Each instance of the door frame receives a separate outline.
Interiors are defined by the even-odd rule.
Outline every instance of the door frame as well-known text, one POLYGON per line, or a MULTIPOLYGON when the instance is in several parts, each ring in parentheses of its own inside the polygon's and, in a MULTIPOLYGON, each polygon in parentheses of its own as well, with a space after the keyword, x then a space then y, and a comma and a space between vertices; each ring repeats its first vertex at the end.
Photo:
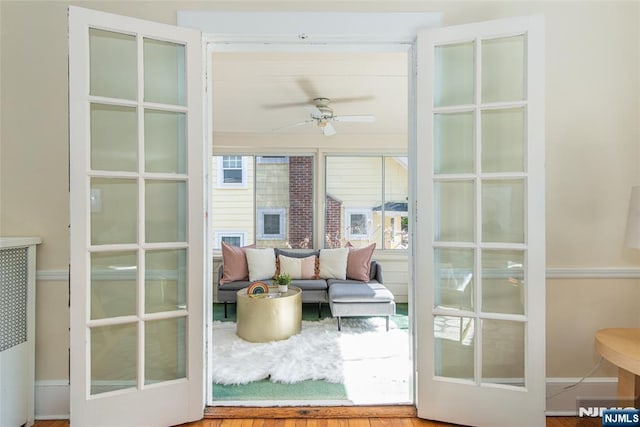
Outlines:
MULTIPOLYGON (((415 141, 415 108, 413 88, 415 88, 415 63, 414 46, 418 29, 441 27, 442 13, 336 13, 314 12, 303 13, 293 12, 234 12, 178 11, 177 25, 196 28, 203 32, 203 73, 205 96, 203 109, 206 115, 205 121, 206 151, 209 156, 213 156, 213 124, 211 115, 213 100, 209 79, 212 74, 210 55, 215 52, 375 52, 406 51, 408 63, 408 129, 407 139, 409 148, 415 141), (358 18, 358 28, 354 28, 353 16, 358 18), (255 27, 256 22, 262 23, 259 28, 255 27)), ((212 318, 213 286, 206 286, 206 365, 206 406, 216 406, 213 399, 211 363, 212 355, 212 318)), ((408 292, 409 331, 412 359, 414 366, 412 372, 412 396, 414 407, 416 396, 415 355, 414 300, 415 293, 413 275, 413 251, 409 249, 408 258, 409 277, 408 292)), ((214 272, 212 262, 207 262, 206 283, 213 283, 214 272)), ((213 247, 212 236, 207 236, 207 260, 213 259, 213 247)), ((205 197, 208 212, 212 212, 211 196, 207 193, 205 197)), ((207 183, 212 175, 210 161, 206 169, 207 183)), ((207 229, 212 230, 211 215, 207 220, 207 229)), ((276 405, 277 401, 268 401, 264 404, 276 405)), ((411 211, 409 217, 415 217, 411 211)))

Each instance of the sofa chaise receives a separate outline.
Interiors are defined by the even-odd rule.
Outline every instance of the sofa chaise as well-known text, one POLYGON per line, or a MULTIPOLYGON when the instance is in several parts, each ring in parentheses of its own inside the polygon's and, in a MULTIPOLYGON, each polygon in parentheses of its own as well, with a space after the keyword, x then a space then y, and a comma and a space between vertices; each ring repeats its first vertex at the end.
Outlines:
MULTIPOLYGON (((390 317, 396 313, 396 307, 393 294, 384 286, 382 265, 369 258, 365 263, 359 253, 362 249, 345 248, 348 252, 347 260, 359 261, 357 268, 346 263, 346 272, 341 272, 342 266, 331 265, 331 258, 345 253, 336 250, 288 249, 273 249, 275 268, 274 273, 266 277, 256 275, 243 276, 244 272, 230 274, 228 263, 241 264, 240 249, 244 252, 247 259, 247 270, 260 267, 253 263, 254 253, 253 248, 237 248, 223 244, 223 263, 218 270, 217 293, 217 301, 224 304, 224 314, 227 318, 227 303, 236 303, 237 291, 248 286, 254 281, 259 280, 269 285, 273 284, 273 276, 281 272, 293 273, 291 285, 299 287, 302 291, 302 303, 318 303, 318 312, 320 317, 323 303, 328 303, 333 317, 337 319, 339 331, 342 317, 371 316, 385 316, 388 331, 390 317), (305 267, 297 267, 307 262, 314 262, 313 274, 300 273, 305 267), (234 251, 235 259, 229 254, 234 251)), ((261 273, 265 276, 272 271, 261 273)))

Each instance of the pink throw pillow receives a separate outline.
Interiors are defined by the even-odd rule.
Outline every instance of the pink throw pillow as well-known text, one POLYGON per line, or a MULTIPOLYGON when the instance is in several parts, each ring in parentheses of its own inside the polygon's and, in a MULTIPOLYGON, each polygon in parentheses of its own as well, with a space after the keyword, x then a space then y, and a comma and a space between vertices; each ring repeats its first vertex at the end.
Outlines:
POLYGON ((222 241, 223 275, 220 281, 220 285, 239 280, 249 280, 249 274, 245 251, 246 248, 255 248, 255 244, 243 247, 232 246, 222 241))
POLYGON ((349 250, 347 261, 347 268, 346 275, 348 279, 357 280, 367 282, 370 280, 370 265, 373 253, 376 246, 376 242, 370 245, 362 248, 357 248, 347 242, 346 246, 349 250))
POLYGON ((316 256, 312 255, 304 258, 295 258, 279 255, 278 258, 280 261, 280 274, 289 274, 293 280, 300 279, 317 279, 316 270, 316 256))

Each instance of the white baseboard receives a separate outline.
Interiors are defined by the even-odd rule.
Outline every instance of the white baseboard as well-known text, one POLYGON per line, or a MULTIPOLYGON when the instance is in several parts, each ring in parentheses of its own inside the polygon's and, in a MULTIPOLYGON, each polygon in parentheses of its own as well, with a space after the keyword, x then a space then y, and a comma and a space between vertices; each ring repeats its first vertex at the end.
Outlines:
POLYGON ((546 407, 546 412, 547 416, 577 416, 577 398, 592 398, 615 397, 617 393, 617 377, 595 378, 586 378, 581 383, 574 387, 570 387, 580 381, 580 378, 547 378, 546 383, 547 396, 546 407))
POLYGON ((35 382, 35 420, 70 419, 70 392, 68 380, 40 380, 35 382))

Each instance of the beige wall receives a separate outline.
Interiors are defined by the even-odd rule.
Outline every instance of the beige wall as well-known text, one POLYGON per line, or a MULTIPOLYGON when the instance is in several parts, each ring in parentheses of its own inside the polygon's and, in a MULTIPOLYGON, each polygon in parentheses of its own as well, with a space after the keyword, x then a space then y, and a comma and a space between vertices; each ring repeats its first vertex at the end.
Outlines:
MULTIPOLYGON (((175 23, 177 9, 396 11, 443 11, 445 25, 542 12, 546 16, 547 122, 547 249, 549 266, 560 268, 639 267, 640 251, 623 248, 622 241, 630 186, 640 184, 640 33, 640 4, 633 2, 509 2, 329 1, 323 3, 255 1, 215 2, 77 2, 82 6, 168 23, 175 23)), ((37 380, 67 379, 68 297, 64 274, 68 265, 67 102, 67 1, 27 2, 1 2, 1 10, 0 234, 7 236, 36 235, 45 240, 38 250, 40 277, 53 276, 53 280, 39 280, 37 288, 37 380)), ((614 326, 639 326, 640 279, 602 279, 555 279, 547 281, 548 376, 567 377, 584 375, 597 359, 593 346, 593 332, 599 328, 614 326)), ((384 137, 367 140, 384 150, 384 137)), ((610 366, 596 375, 614 375, 610 366)))

